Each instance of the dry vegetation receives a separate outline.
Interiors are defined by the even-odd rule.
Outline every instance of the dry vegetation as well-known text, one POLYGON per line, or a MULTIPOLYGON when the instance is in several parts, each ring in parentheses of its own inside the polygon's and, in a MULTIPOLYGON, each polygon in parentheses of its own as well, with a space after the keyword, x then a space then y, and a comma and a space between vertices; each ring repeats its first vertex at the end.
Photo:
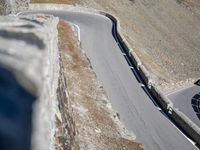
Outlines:
POLYGON ((3 15, 4 14, 4 10, 0 5, 0 15, 3 15))
MULTIPOLYGON (((81 49, 77 47, 77 43, 72 30, 70 26, 66 23, 61 20, 58 26, 59 36, 59 41, 60 57, 62 65, 61 66, 61 76, 65 78, 65 80, 61 80, 66 83, 66 87, 61 89, 67 88, 68 93, 68 97, 65 101, 61 102, 61 113, 62 119, 59 120, 57 116, 58 128, 69 127, 64 120, 70 118, 71 121, 75 126, 77 132, 73 132, 75 140, 72 140, 71 143, 76 143, 78 140, 78 145, 80 149, 94 149, 103 150, 107 149, 120 150, 124 149, 129 150, 138 150, 143 149, 141 145, 136 143, 129 139, 122 137, 121 133, 125 133, 125 129, 122 129, 116 114, 112 112, 108 106, 111 106, 108 102, 106 94, 102 87, 97 83, 95 74, 92 69, 88 60, 84 53, 81 49), (70 106, 74 110, 68 112, 70 106), (64 116, 62 115, 68 114, 68 116, 64 116)), ((62 142, 62 129, 58 136, 58 142, 62 142)), ((57 146, 57 150, 63 149, 62 146, 57 146)))
POLYGON ((182 3, 188 6, 196 7, 200 7, 200 0, 177 0, 178 3, 182 3))
MULTIPOLYGON (((199 50, 200 46, 200 13, 199 0, 179 0, 180 4, 175 0, 164 1, 160 0, 121 0, 73 0, 67 1, 62 0, 65 4, 69 4, 85 6, 107 11, 112 13, 120 19, 123 33, 133 49, 140 58, 142 62, 152 75, 152 77, 164 92, 168 93, 177 89, 194 83, 198 79, 200 78, 199 71, 200 73, 200 54, 199 50)), ((33 2, 47 2, 47 0, 33 0, 33 2)), ((62 3, 61 1, 51 0, 50 2, 62 3)))
POLYGON ((32 0, 32 3, 50 3, 63 4, 70 4, 70 5, 74 4, 75 0, 32 0))

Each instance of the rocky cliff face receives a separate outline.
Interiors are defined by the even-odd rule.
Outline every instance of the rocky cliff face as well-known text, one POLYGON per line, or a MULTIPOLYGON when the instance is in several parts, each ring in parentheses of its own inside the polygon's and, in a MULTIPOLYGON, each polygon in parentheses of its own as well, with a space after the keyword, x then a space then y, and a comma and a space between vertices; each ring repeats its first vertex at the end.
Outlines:
POLYGON ((0 15, 6 15, 11 13, 15 13, 21 10, 24 10, 28 8, 30 1, 31 0, 0 0, 0 15))

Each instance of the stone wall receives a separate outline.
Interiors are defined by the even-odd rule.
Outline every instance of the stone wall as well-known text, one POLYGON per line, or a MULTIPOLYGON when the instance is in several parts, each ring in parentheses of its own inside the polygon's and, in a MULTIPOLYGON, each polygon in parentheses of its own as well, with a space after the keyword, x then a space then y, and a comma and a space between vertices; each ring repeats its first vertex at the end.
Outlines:
POLYGON ((8 150, 26 150, 30 149, 37 150, 50 150, 54 149, 54 137, 56 125, 55 124, 55 116, 57 109, 57 98, 56 93, 58 82, 59 64, 57 42, 57 28, 58 18, 54 18, 53 16, 37 15, 30 15, 26 16, 16 17, 8 16, 0 16, 0 95, 1 99, 0 104, 0 137, 1 141, 0 145, 1 149, 8 150))

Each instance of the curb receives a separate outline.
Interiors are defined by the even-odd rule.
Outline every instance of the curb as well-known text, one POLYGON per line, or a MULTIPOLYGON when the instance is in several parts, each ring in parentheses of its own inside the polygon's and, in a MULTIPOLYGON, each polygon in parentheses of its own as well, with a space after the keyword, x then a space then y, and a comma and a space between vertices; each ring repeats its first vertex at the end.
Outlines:
POLYGON ((150 74, 146 68, 142 64, 142 63, 139 58, 133 50, 121 32, 121 28, 119 19, 113 15, 109 13, 103 11, 99 11, 95 9, 83 8, 85 7, 78 6, 74 6, 59 4, 31 4, 30 10, 68 10, 72 11, 88 13, 95 14, 99 14, 104 16, 108 18, 113 22, 114 26, 114 33, 116 36, 117 40, 123 49, 128 55, 131 62, 137 69, 137 71, 144 83, 148 88, 151 94, 161 106, 167 115, 173 120, 175 124, 179 127, 192 139, 197 143, 200 144, 200 128, 195 124, 184 114, 176 108, 173 107, 173 103, 156 87, 155 83, 152 83, 150 74))

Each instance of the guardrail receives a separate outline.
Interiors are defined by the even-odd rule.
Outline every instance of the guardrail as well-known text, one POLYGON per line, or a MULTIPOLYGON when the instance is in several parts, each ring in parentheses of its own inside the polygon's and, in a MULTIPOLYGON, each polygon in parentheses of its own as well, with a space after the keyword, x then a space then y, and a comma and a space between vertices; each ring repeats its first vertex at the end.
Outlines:
POLYGON ((146 68, 143 66, 140 60, 136 54, 134 52, 131 47, 123 36, 123 34, 121 32, 120 22, 117 18, 110 14, 101 11, 100 14, 101 14, 107 17, 112 21, 114 26, 113 30, 114 34, 114 37, 121 46, 121 47, 128 55, 130 60, 129 60, 137 69, 137 71, 139 75, 142 79, 141 79, 145 85, 149 88, 150 93, 156 100, 161 106, 162 108, 165 112, 180 129, 182 129, 183 132, 197 143, 200 144, 200 128, 187 117, 187 116, 177 109, 173 107, 173 104, 158 88, 157 89, 155 84, 151 83, 150 75, 146 68))

